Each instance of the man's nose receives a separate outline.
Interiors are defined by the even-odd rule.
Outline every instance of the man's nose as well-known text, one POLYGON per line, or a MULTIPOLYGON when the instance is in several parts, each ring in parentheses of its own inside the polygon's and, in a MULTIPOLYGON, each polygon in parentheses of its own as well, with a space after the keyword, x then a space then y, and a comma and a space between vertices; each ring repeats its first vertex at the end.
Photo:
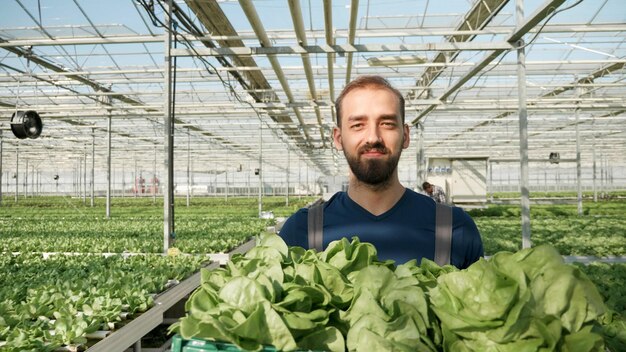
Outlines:
POLYGON ((375 124, 373 124, 373 125, 369 127, 367 133, 367 142, 371 144, 379 142, 382 141, 379 127, 375 124))

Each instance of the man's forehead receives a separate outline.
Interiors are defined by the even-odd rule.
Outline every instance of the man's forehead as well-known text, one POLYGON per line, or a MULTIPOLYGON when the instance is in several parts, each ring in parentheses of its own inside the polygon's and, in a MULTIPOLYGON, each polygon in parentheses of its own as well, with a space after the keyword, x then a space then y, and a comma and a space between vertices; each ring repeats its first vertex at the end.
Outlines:
MULTIPOLYGON (((400 108, 400 103, 399 99, 393 92, 388 89, 382 87, 372 86, 370 87, 359 87, 354 89, 347 93, 343 100, 342 104, 346 101, 348 101, 355 97, 359 93, 366 92, 364 91, 371 92, 383 92, 393 99, 395 105, 395 109, 396 109, 399 116, 400 108)), ((344 107, 345 105, 341 106, 344 107)))
POLYGON ((374 85, 367 85, 365 86, 355 87, 346 94, 346 98, 358 92, 367 91, 376 91, 385 92, 397 98, 394 93, 394 92, 389 89, 386 87, 374 85))

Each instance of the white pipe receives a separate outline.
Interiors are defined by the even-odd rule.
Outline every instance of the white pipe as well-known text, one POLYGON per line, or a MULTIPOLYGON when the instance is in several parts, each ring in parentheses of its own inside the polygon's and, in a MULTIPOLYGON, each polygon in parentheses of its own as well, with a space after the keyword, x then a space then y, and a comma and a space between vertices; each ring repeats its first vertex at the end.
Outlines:
MULTIPOLYGON (((288 0, 289 5, 294 27, 299 44, 303 46, 308 46, 302 17, 302 13, 299 0, 288 0)), ((310 59, 308 54, 302 54, 301 56, 308 85, 311 98, 314 102, 318 101, 315 86, 313 73, 310 59)), ((324 134, 322 117, 318 106, 314 106, 316 116, 323 145, 326 145, 326 139, 324 134)))
MULTIPOLYGON (((324 8, 324 12, 325 34, 326 44, 330 46, 335 44, 333 37, 332 18, 332 4, 331 0, 323 0, 324 8)), ((335 99, 334 88, 334 62, 335 54, 331 53, 327 53, 327 72, 328 78, 329 96, 332 103, 335 99)), ((334 124, 336 122, 335 109, 331 109, 331 113, 333 122, 334 124)))
MULTIPOLYGON (((354 45, 356 26, 358 11, 358 4, 359 4, 358 0, 353 0, 351 1, 349 25, 348 42, 349 45, 354 45)), ((351 76, 353 56, 353 52, 348 52, 346 55, 346 78, 345 83, 347 84, 351 81, 351 76)))
MULTIPOLYGON (((250 23, 258 37, 260 42, 263 47, 272 47, 272 44, 267 35, 254 6, 250 0, 240 0, 239 2, 250 23)), ((275 55, 266 55, 280 83, 282 88, 290 103, 295 101, 287 80, 275 55)), ((294 107, 293 109, 300 124, 303 127, 302 130, 309 144, 311 139, 305 126, 303 118, 298 108, 294 107)))

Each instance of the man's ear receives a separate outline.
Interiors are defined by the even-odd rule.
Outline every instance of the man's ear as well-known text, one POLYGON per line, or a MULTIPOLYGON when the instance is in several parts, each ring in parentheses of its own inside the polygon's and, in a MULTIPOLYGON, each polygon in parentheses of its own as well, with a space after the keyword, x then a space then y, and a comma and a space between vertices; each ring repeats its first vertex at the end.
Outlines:
POLYGON ((404 124, 403 129, 403 143, 402 147, 403 149, 407 149, 409 147, 410 141, 410 130, 408 124, 404 124))
POLYGON ((341 134, 341 130, 339 127, 335 126, 334 128, 333 126, 333 142, 336 149, 340 151, 342 150, 342 143, 341 134))

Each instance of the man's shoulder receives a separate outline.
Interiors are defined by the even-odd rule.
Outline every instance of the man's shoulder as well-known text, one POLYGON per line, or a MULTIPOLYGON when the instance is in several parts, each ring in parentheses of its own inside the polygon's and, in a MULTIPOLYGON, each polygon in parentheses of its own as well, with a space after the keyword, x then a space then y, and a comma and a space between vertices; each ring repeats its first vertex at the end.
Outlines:
POLYGON ((287 220, 295 221, 300 220, 305 220, 308 215, 310 207, 321 204, 324 208, 328 207, 330 203, 336 203, 338 198, 342 197, 344 192, 337 192, 332 196, 328 200, 316 201, 309 205, 305 207, 299 209, 288 218, 287 220))
POLYGON ((416 202, 429 204, 433 206, 434 208, 434 201, 430 196, 420 193, 408 188, 407 187, 405 193, 404 197, 405 197, 411 202, 416 202))
MULTIPOLYGON (((418 209, 425 210, 430 209, 434 213, 437 203, 430 196, 419 193, 407 188, 406 195, 409 200, 409 204, 415 206, 416 202, 420 203, 421 207, 418 209)), ((443 204, 452 207, 453 219, 455 226, 460 226, 468 222, 473 222, 473 221, 469 214, 461 207, 456 206, 448 204, 443 204)))
MULTIPOLYGON (((342 191, 339 191, 332 195, 329 199, 325 200, 322 200, 322 205, 325 210, 329 208, 336 210, 338 206, 339 207, 345 206, 346 202, 344 201, 344 197, 347 197, 347 193, 342 191)), ((305 208, 305 212, 308 213, 308 208, 305 208)))

